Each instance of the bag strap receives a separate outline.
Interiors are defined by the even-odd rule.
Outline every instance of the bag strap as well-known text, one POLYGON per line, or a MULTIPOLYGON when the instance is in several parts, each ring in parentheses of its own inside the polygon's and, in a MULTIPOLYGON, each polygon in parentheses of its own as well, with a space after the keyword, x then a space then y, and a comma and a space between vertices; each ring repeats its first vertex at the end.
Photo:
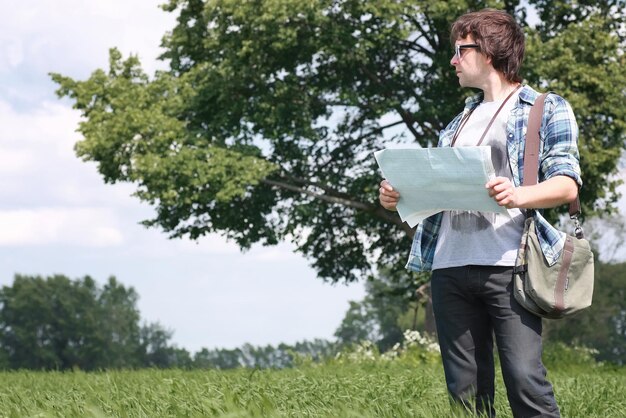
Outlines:
MULTIPOLYGON (((537 97, 530 111, 527 129, 525 145, 524 158, 523 181, 522 186, 529 186, 537 184, 539 171, 538 167, 539 161, 539 153, 540 129, 547 92, 537 97)), ((581 238, 584 236, 578 220, 580 213, 580 200, 577 192, 576 199, 569 204, 569 212, 570 218, 574 220, 576 225, 576 237, 581 238)))
POLYGON ((522 186, 528 186, 536 185, 538 181, 539 149, 539 134, 546 95, 545 93, 537 97, 530 111, 527 128, 524 155, 523 181, 522 186))

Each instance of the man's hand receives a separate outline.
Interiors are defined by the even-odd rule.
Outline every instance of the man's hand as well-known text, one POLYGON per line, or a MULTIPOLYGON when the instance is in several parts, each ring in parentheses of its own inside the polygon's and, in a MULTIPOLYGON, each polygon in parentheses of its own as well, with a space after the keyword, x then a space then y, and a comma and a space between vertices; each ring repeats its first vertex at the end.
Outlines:
POLYGON ((578 186, 573 178, 563 175, 558 175, 535 185, 529 186, 515 187, 508 178, 502 177, 497 177, 489 181, 486 185, 490 197, 494 199, 498 205, 503 206, 509 209, 514 208, 549 208, 558 206, 575 200, 578 195, 578 186))
POLYGON ((521 203, 519 189, 517 189, 507 177, 497 177, 487 182, 486 187, 488 190, 489 196, 493 198, 499 206, 503 206, 509 209, 520 207, 521 203))
POLYGON ((398 209, 396 207, 400 197, 400 194, 396 191, 395 191, 391 185, 387 180, 383 180, 380 184, 379 195, 379 200, 381 204, 385 209, 395 211, 398 209))

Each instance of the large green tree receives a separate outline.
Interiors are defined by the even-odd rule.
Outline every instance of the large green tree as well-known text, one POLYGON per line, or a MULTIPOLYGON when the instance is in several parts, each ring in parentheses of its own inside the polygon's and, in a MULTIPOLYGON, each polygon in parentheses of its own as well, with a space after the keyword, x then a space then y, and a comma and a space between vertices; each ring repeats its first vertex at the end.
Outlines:
MULTIPOLYGON (((148 76, 135 55, 124 59, 116 49, 111 50, 109 70, 96 70, 87 80, 79 81, 57 74, 51 76, 59 84, 58 95, 71 97, 84 118, 78 130, 84 135, 75 148, 82 159, 95 162, 106 183, 129 182, 136 184, 136 197, 153 205, 157 214, 144 224, 159 227, 172 236, 196 238, 217 231, 246 249, 255 243, 270 245, 286 239, 293 241, 301 253, 310 258, 320 277, 351 282, 385 265, 402 270, 413 231, 377 203, 377 186, 381 178, 371 153, 392 144, 436 145, 439 130, 462 108, 464 98, 473 92, 460 89, 450 64, 449 24, 462 13, 488 6, 506 9, 515 14, 528 33, 527 59, 522 75, 539 89, 557 91, 570 100, 579 121, 581 162, 585 184, 581 196, 586 215, 612 210, 616 181, 610 179, 624 145, 624 0, 563 2, 559 0, 512 1, 352 0, 169 0, 163 9, 178 15, 177 25, 163 37, 164 56, 170 68, 148 76), (540 21, 529 25, 534 10, 540 21)), ((550 219, 556 219, 557 211, 549 211, 550 219)))

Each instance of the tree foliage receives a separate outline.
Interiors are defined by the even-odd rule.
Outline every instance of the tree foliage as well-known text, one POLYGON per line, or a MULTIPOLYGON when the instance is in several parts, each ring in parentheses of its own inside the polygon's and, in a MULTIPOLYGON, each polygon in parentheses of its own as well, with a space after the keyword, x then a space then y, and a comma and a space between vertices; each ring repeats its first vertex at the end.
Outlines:
MULTIPOLYGON (((503 8, 516 15, 528 33, 527 61, 522 75, 535 86, 563 94, 572 104, 581 128, 580 150, 584 182, 581 197, 586 215, 612 210, 617 182, 610 179, 624 145, 624 1, 579 2, 571 3, 554 0, 530 1, 541 21, 529 27, 527 6, 518 1, 330 0, 170 0, 163 9, 178 15, 176 26, 163 37, 164 58, 171 69, 146 76, 136 56, 124 58, 113 48, 108 71, 97 70, 84 82, 53 73, 60 96, 69 96, 84 117, 79 129, 84 138, 75 146, 79 157, 96 162, 105 182, 130 182, 137 185, 136 197, 155 206, 156 215, 144 224, 159 227, 172 236, 195 238, 217 231, 246 249, 255 243, 270 245, 286 239, 294 241, 299 252, 310 258, 320 276, 335 281, 350 281, 369 275, 376 267, 389 266, 401 271, 413 231, 377 203, 377 186, 381 178, 371 153, 392 144, 435 145, 438 133, 462 107, 464 98, 473 92, 461 90, 449 64, 450 54, 449 24, 462 13, 487 6, 503 8)), ((550 218, 556 220, 556 211, 549 211, 550 218)))
POLYGON ((226 369, 243 367, 256 368, 280 368, 291 367, 301 360, 319 361, 333 357, 339 348, 336 343, 318 339, 274 346, 255 346, 248 344, 232 349, 202 349, 193 355, 186 350, 171 343, 173 332, 156 323, 141 323, 137 305, 138 295, 132 287, 125 287, 112 277, 101 287, 89 276, 74 280, 62 275, 47 277, 16 275, 13 285, 0 288, 0 369, 66 370, 71 369, 92 370, 130 368, 203 368, 226 369))
POLYGON ((534 2, 539 9, 542 22, 537 29, 529 31, 528 44, 529 53, 525 64, 527 80, 543 88, 555 91, 566 97, 574 109, 580 129, 579 147, 584 185, 581 190, 581 201, 586 203, 583 207, 583 214, 612 214, 615 210, 615 203, 619 196, 614 189, 622 182, 607 179, 609 174, 615 173, 625 144, 626 110, 624 103, 626 96, 626 74, 623 69, 626 65, 624 53, 626 35, 625 18, 626 2, 614 1, 565 3, 542 0, 534 2))
MULTIPOLYGON (((380 352, 388 351, 394 344, 402 342, 404 332, 409 329, 414 330, 428 328, 424 322, 428 295, 424 294, 419 294, 415 291, 428 280, 428 275, 423 274, 416 277, 405 274, 394 276, 389 269, 383 269, 377 277, 369 277, 365 283, 366 295, 362 301, 352 301, 340 325, 335 332, 338 343, 342 346, 359 344, 364 341, 374 342, 380 352)), ((425 329, 434 335, 434 329, 425 329)))
POLYGON ((270 368, 285 368, 292 367, 303 361, 322 361, 334 357, 338 351, 337 344, 325 340, 315 339, 316 340, 298 342, 292 345, 282 343, 275 346, 270 345, 264 346, 255 346, 248 344, 232 349, 211 349, 203 348, 194 355, 193 367, 198 368, 225 369, 242 368, 240 367, 265 369, 270 368))
POLYGON ((62 275, 48 277, 16 275, 13 285, 0 288, 0 368, 62 370, 77 368, 85 370, 150 367, 191 367, 192 361, 189 352, 170 344, 172 332, 165 329, 158 323, 142 324, 137 306, 138 295, 132 287, 125 287, 111 276, 104 285, 99 287, 90 276, 74 280, 62 275))
POLYGON ((12 286, 3 286, 0 292, 0 345, 5 353, 5 366, 11 368, 48 369, 68 369, 76 367, 87 370, 109 367, 134 367, 140 365, 139 324, 139 313, 136 307, 137 295, 132 288, 126 288, 111 277, 102 289, 89 276, 73 281, 61 274, 47 278, 16 275, 12 286))

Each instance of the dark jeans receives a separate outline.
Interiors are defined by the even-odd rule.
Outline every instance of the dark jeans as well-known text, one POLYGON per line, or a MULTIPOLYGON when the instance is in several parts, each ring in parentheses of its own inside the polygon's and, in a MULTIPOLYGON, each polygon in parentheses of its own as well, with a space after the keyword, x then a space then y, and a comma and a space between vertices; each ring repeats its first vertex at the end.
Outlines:
POLYGON ((464 266, 433 271, 431 287, 434 312, 448 390, 452 399, 469 409, 488 416, 496 416, 493 408, 494 392, 494 379, 493 334, 495 336, 509 403, 515 417, 560 417, 551 384, 546 379, 546 370, 541 362, 542 346, 541 334, 542 328, 541 318, 525 310, 515 301, 512 291, 512 267, 464 266))

